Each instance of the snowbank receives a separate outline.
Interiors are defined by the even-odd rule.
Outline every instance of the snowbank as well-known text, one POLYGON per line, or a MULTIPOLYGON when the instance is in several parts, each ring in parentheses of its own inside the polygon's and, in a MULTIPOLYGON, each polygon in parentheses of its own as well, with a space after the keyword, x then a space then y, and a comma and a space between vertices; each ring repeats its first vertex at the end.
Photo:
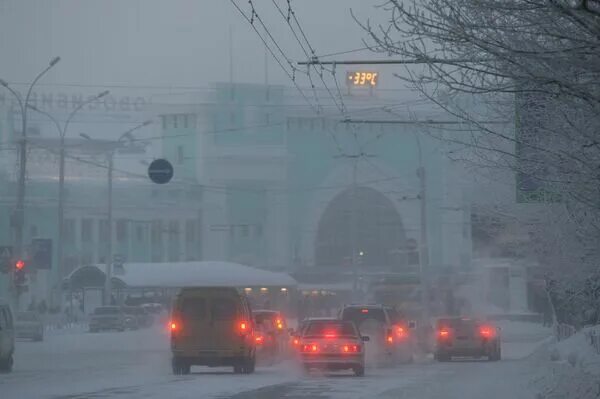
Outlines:
POLYGON ((538 371, 531 383, 539 390, 538 399, 596 399, 600 397, 600 356, 591 345, 587 336, 590 331, 595 331, 600 335, 600 326, 582 330, 566 340, 549 342, 541 346, 528 360, 538 371))

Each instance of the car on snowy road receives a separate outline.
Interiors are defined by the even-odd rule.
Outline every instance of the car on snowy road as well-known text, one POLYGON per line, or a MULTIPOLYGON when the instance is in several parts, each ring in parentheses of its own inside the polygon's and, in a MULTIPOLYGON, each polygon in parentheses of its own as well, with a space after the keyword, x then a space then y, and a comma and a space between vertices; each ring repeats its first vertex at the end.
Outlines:
POLYGON ((42 321, 37 312, 28 311, 26 312, 17 312, 16 314, 15 329, 17 338, 21 338, 30 339, 36 341, 42 341, 44 336, 44 326, 42 321))
POLYGON ((154 323, 154 319, 153 315, 149 314, 147 310, 141 306, 125 306, 123 309, 125 314, 136 319, 137 326, 140 328, 150 327, 154 323))
POLYGON ((254 372, 256 361, 256 344, 254 334, 254 323, 248 300, 245 296, 232 287, 192 287, 181 289, 174 301, 170 324, 171 335, 172 369, 174 374, 189 374, 192 365, 202 365, 211 367, 226 366, 232 366, 235 373, 249 374, 254 372))
POLYGON ((378 364, 401 363, 408 363, 413 361, 415 349, 415 341, 411 330, 410 330, 408 321, 402 319, 397 311, 392 307, 380 304, 355 304, 344 306, 340 313, 340 320, 351 321, 357 326, 362 335, 369 336, 371 340, 369 347, 370 353, 370 358, 378 364))
POLYGON ((462 317, 454 317, 452 318, 442 318, 437 321, 436 331, 437 335, 436 340, 436 346, 434 358, 440 362, 449 361, 454 357, 486 357, 491 361, 497 361, 501 359, 501 343, 499 333, 500 329, 488 322, 478 319, 462 317))
POLYGON ((89 331, 93 333, 99 331, 112 330, 123 331, 127 329, 138 329, 138 324, 135 316, 126 314, 122 307, 114 306, 103 306, 96 308, 90 318, 89 327, 89 331))
POLYGON ((365 350, 364 343, 370 338, 361 336, 354 323, 332 318, 308 321, 300 334, 298 346, 301 364, 308 373, 311 369, 332 370, 338 370, 351 369, 356 376, 363 376, 365 368, 365 350))
POLYGON ((12 313, 8 304, 0 302, 0 372, 11 372, 13 365, 13 356, 15 349, 15 333, 12 313))

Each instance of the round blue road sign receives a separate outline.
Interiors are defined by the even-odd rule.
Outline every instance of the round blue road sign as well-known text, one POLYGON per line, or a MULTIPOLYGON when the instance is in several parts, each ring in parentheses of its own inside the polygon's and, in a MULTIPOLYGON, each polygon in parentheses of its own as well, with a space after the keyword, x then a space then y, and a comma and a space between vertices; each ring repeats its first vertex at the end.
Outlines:
POLYGON ((149 177, 154 183, 159 184, 164 184, 169 182, 172 178, 174 174, 174 169, 170 162, 164 159, 156 159, 149 165, 148 172, 149 177))

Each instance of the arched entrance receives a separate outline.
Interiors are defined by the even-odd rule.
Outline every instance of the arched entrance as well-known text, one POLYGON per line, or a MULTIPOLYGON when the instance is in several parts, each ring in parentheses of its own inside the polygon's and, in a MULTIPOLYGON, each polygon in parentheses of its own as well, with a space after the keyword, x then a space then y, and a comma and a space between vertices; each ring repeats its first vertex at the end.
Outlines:
POLYGON ((405 247, 406 237, 401 217, 390 200, 378 191, 367 187, 356 187, 356 199, 353 202, 353 193, 352 189, 345 190, 332 199, 324 211, 319 222, 315 245, 315 266, 320 267, 338 267, 351 265, 352 247, 352 213, 355 208, 357 255, 362 267, 388 269, 396 269, 406 264, 406 256, 399 256, 399 249, 405 247))

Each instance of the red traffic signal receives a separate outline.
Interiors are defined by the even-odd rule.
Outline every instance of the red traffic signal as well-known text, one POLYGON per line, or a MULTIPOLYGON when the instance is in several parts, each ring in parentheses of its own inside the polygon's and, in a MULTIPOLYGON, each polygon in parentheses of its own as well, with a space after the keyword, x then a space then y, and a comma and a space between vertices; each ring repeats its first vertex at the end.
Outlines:
POLYGON ((17 260, 15 264, 15 266, 16 270, 20 271, 24 269, 25 267, 25 261, 21 260, 17 260))

